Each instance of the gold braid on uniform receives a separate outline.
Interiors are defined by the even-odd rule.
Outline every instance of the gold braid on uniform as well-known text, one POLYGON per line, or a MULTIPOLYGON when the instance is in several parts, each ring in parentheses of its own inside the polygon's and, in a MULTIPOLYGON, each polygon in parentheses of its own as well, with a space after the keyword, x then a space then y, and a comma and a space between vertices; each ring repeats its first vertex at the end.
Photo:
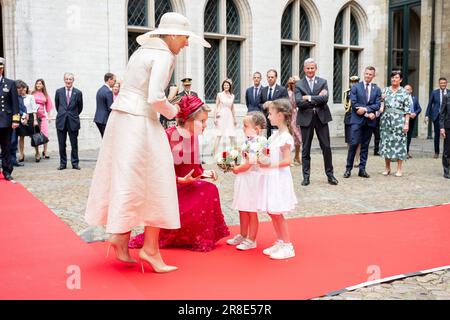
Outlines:
POLYGON ((20 123, 20 114, 15 114, 14 116, 13 114, 12 120, 13 122, 20 123))
POLYGON ((350 90, 346 90, 344 93, 343 99, 344 101, 344 107, 345 113, 349 112, 351 109, 351 99, 350 101, 349 96, 350 90))

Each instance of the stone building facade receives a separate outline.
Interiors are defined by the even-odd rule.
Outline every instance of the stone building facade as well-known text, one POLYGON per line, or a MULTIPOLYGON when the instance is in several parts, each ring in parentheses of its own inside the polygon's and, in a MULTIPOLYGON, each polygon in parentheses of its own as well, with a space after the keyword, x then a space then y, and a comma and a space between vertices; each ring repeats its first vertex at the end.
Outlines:
MULTIPOLYGON (((445 0, 332 0, 100 0, 96 1, 80 0, 1 0, 2 36, 0 52, 7 60, 6 75, 14 79, 22 79, 32 86, 37 78, 44 78, 52 98, 57 88, 63 86, 63 75, 66 70, 75 74, 75 86, 83 92, 85 108, 82 114, 82 126, 78 145, 83 149, 98 148, 100 137, 92 121, 95 110, 95 94, 103 82, 103 75, 110 71, 122 77, 129 55, 135 48, 135 36, 154 28, 165 11, 178 11, 189 18, 196 33, 203 34, 214 46, 209 50, 193 44, 177 58, 177 65, 173 79, 178 85, 181 78, 188 76, 194 78, 193 87, 205 101, 212 102, 223 78, 231 78, 235 85, 238 115, 245 114, 244 96, 246 88, 251 85, 251 77, 254 71, 266 72, 270 67, 279 70, 279 82, 283 82, 291 75, 301 75, 303 59, 313 57, 319 64, 318 75, 329 80, 330 104, 334 119, 331 125, 331 136, 343 136, 343 122, 342 91, 346 89, 350 75, 357 73, 361 75, 365 66, 372 65, 377 69, 376 81, 381 87, 386 85, 390 68, 400 68, 407 72, 407 81, 413 83, 422 106, 426 108, 430 88, 435 86, 440 75, 450 77, 450 20, 443 17, 450 16, 450 2, 445 0), (431 27, 434 16, 434 55, 431 55, 432 40, 431 27)), ((51 127, 51 150, 57 149, 56 134, 53 123, 51 127)), ((427 128, 420 122, 418 135, 427 135, 427 128)), ((212 137, 213 131, 209 130, 206 136, 212 137)))

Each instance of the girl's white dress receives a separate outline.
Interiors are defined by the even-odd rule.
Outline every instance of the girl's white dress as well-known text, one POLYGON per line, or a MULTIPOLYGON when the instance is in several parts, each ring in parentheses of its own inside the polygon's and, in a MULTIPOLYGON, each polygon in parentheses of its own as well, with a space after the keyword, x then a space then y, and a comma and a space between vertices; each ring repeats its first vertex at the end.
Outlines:
MULTIPOLYGON (((294 186, 291 171, 289 166, 281 168, 273 169, 264 168, 260 169, 263 177, 263 184, 254 193, 258 193, 264 200, 261 204, 258 211, 263 211, 272 214, 282 214, 293 210, 298 202, 294 190, 294 186)), ((282 159, 282 154, 281 147, 288 145, 291 151, 294 149, 294 138, 287 132, 281 133, 277 130, 269 139, 270 159, 271 163, 279 163, 282 159)))
MULTIPOLYGON (((265 176, 261 174, 261 170, 257 164, 254 164, 250 169, 245 172, 237 174, 234 185, 234 193, 232 207, 233 209, 246 212, 257 212, 259 208, 263 206, 264 202, 263 196, 259 191, 261 186, 265 185, 265 176)), ((255 136, 254 140, 247 140, 245 144, 250 144, 257 141, 255 136)), ((252 160, 256 162, 256 158, 252 160)))

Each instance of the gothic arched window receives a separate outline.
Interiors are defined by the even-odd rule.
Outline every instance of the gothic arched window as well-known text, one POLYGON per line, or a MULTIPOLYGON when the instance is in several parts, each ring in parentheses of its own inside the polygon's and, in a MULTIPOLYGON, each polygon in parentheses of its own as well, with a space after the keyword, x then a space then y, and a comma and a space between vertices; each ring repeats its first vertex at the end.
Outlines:
POLYGON ((360 35, 359 28, 354 9, 349 5, 341 10, 336 18, 334 30, 334 49, 333 72, 333 103, 342 103, 343 90, 348 89, 343 85, 349 82, 349 77, 355 75, 359 75, 360 67, 360 56, 363 49, 360 45, 360 35))
POLYGON ((233 0, 209 0, 206 5, 204 15, 204 21, 205 37, 211 45, 211 49, 205 49, 204 58, 205 69, 204 70, 204 78, 205 98, 207 102, 211 102, 215 101, 216 95, 221 90, 220 86, 222 81, 227 78, 231 79, 233 83, 233 92, 235 96, 235 102, 239 103, 241 99, 241 58, 242 44, 245 39, 241 31, 241 20, 238 8, 233 0))
POLYGON ((311 56, 311 50, 315 45, 315 43, 311 42, 311 23, 305 9, 300 0, 294 0, 288 4, 283 13, 281 24, 281 84, 285 85, 289 77, 296 75, 304 77, 303 64, 304 61, 311 56))
POLYGON ((170 0, 129 0, 127 9, 128 13, 128 56, 131 56, 132 54, 139 46, 136 41, 136 37, 144 33, 155 29, 159 24, 161 18, 164 13, 173 11, 173 7, 170 0))

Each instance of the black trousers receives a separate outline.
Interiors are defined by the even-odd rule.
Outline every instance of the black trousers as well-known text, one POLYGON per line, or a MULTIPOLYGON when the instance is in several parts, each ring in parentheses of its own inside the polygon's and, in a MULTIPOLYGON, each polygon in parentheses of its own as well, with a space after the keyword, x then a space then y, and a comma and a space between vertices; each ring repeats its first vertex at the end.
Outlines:
POLYGON ((66 122, 64 130, 57 130, 57 134, 59 147, 60 163, 61 166, 66 166, 67 162, 66 145, 67 135, 69 135, 71 146, 71 160, 72 166, 79 164, 78 151, 78 143, 77 139, 79 130, 72 131, 69 127, 68 122, 66 122))
POLYGON ((412 138, 416 123, 416 119, 418 118, 411 119, 410 117, 409 122, 409 130, 407 134, 407 153, 409 153, 410 147, 410 145, 412 138))
POLYGON ((98 128, 102 138, 103 138, 106 126, 106 124, 96 123, 97 127, 98 128))
POLYGON ((0 145, 1 151, 2 165, 3 175, 8 174, 12 174, 13 170, 13 167, 11 161, 11 138, 12 130, 11 126, 6 128, 0 128, 0 145))
POLYGON ((332 155, 330 143, 330 136, 328 124, 322 124, 317 114, 314 114, 311 122, 310 126, 306 127, 300 126, 301 130, 303 146, 302 151, 303 174, 304 178, 310 178, 310 166, 311 158, 310 154, 314 132, 315 131, 319 141, 323 156, 325 172, 327 176, 332 176, 333 174, 332 155))
POLYGON ((361 145, 360 158, 359 169, 360 171, 365 170, 368 158, 368 154, 369 146, 374 127, 368 126, 367 124, 361 125, 356 125, 352 125, 351 138, 351 142, 350 147, 348 151, 347 159, 346 170, 350 171, 352 170, 357 148, 360 143, 361 145))
POLYGON ((444 148, 442 162, 443 164, 444 174, 450 174, 450 129, 448 128, 445 129, 446 134, 446 138, 444 140, 444 148))
POLYGON ((440 152, 440 127, 439 118, 438 116, 437 120, 433 121, 434 131, 434 146, 435 154, 439 154, 440 152))

